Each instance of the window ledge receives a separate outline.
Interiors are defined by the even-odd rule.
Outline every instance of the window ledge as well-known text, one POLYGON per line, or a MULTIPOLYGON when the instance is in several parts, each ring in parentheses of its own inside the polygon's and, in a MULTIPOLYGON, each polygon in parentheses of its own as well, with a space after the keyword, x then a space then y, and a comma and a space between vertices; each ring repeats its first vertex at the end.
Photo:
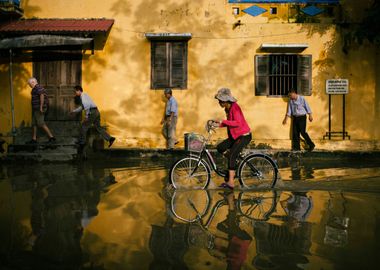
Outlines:
POLYGON ((186 41, 191 39, 192 38, 192 34, 190 33, 145 33, 145 36, 148 40, 153 41, 168 41, 172 40, 177 41, 186 41))
POLYGON ((281 51, 280 52, 286 51, 293 52, 301 52, 308 48, 309 47, 307 43, 263 43, 260 47, 261 52, 262 51, 275 52, 281 51))

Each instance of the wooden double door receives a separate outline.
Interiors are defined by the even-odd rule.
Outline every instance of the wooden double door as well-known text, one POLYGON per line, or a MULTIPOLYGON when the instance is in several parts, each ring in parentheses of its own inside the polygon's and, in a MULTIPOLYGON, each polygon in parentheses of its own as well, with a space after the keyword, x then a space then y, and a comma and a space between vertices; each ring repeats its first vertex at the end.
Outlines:
POLYGON ((70 116, 69 113, 77 106, 74 101, 74 85, 81 85, 82 71, 82 59, 75 59, 73 60, 58 60, 50 61, 46 60, 38 61, 34 61, 33 66, 33 75, 46 90, 49 98, 49 110, 45 120, 52 121, 77 121, 78 119, 70 116))

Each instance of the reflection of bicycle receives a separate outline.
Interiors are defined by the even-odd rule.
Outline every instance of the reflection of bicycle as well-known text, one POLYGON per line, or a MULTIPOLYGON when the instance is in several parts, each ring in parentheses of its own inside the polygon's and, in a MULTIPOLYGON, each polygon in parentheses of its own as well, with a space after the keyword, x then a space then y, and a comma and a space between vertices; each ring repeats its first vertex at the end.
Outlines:
POLYGON ((168 209, 170 214, 176 219, 188 224, 188 233, 186 237, 189 245, 207 249, 210 255, 222 260, 227 260, 227 263, 231 262, 231 257, 238 250, 242 252, 240 256, 244 257, 244 249, 237 248, 238 245, 249 245, 253 237, 247 231, 246 225, 252 226, 254 222, 266 221, 276 209, 277 202, 279 197, 275 190, 263 191, 250 191, 240 192, 236 201, 233 193, 227 193, 221 194, 224 198, 217 201, 212 205, 211 200, 210 191, 206 190, 175 190, 171 195, 170 203, 168 209), (229 236, 218 235, 209 229, 211 224, 219 209, 225 206, 228 208, 228 214, 225 220, 217 224, 216 228, 220 231, 227 234, 229 236))
MULTIPOLYGON (((179 191, 175 190, 171 197, 169 210, 172 215, 179 220, 192 223, 198 221, 206 227, 208 227, 220 207, 227 205, 227 203, 225 199, 218 200, 211 208, 211 197, 209 191, 205 190, 181 190, 179 191), (203 219, 211 209, 211 213, 205 223, 203 219)), ((267 191, 243 191, 239 193, 238 198, 235 203, 235 205, 239 215, 255 221, 264 221, 268 220, 272 213, 276 210, 276 207, 279 197, 274 189, 267 191)))
MULTIPOLYGON (((187 150, 190 151, 190 155, 175 162, 171 168, 170 173, 170 181, 174 188, 198 188, 205 189, 209 184, 211 176, 211 170, 214 170, 219 176, 226 177, 229 171, 218 169, 216 164, 210 152, 207 148, 207 144, 211 137, 212 132, 216 127, 214 121, 209 120, 206 125, 206 129, 208 133, 207 139, 201 135, 192 133, 187 135, 187 150)), ((237 159, 238 164, 236 176, 239 180, 240 184, 243 188, 251 188, 264 185, 263 186, 272 188, 276 184, 278 172, 278 168, 275 162, 267 155, 259 153, 244 155, 241 154, 237 159)))

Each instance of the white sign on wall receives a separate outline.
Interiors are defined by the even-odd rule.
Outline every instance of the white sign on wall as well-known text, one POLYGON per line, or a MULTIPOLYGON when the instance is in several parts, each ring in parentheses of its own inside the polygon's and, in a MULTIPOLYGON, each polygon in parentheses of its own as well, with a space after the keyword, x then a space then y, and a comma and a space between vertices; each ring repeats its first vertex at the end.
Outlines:
POLYGON ((326 80, 326 94, 348 94, 349 92, 349 80, 347 79, 328 79, 330 80, 326 80))

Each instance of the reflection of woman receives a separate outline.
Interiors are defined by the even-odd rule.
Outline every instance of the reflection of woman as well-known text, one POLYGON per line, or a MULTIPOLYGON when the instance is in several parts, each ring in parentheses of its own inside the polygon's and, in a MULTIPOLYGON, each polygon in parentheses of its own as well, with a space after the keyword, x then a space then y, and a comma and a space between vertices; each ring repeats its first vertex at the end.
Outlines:
POLYGON ((216 248, 226 253, 227 265, 227 269, 241 269, 243 265, 246 260, 249 246, 252 241, 252 237, 244 230, 240 229, 234 201, 235 200, 233 191, 225 196, 228 203, 229 209, 228 214, 226 220, 222 222, 217 225, 217 229, 224 232, 228 234, 228 244, 227 249, 223 248, 221 244, 222 241, 219 240, 219 244, 216 240, 215 242, 216 248))
POLYGON ((246 121, 242 111, 238 104, 236 99, 232 95, 230 89, 226 88, 221 88, 214 97, 218 100, 220 105, 225 111, 227 115, 227 120, 219 120, 220 127, 227 127, 228 134, 228 138, 222 142, 217 146, 218 153, 223 153, 230 149, 230 152, 228 158, 228 165, 229 173, 227 182, 222 184, 221 187, 231 189, 233 189, 234 185, 234 181, 236 168, 236 160, 238 156, 244 147, 248 145, 252 138, 250 128, 246 121))

